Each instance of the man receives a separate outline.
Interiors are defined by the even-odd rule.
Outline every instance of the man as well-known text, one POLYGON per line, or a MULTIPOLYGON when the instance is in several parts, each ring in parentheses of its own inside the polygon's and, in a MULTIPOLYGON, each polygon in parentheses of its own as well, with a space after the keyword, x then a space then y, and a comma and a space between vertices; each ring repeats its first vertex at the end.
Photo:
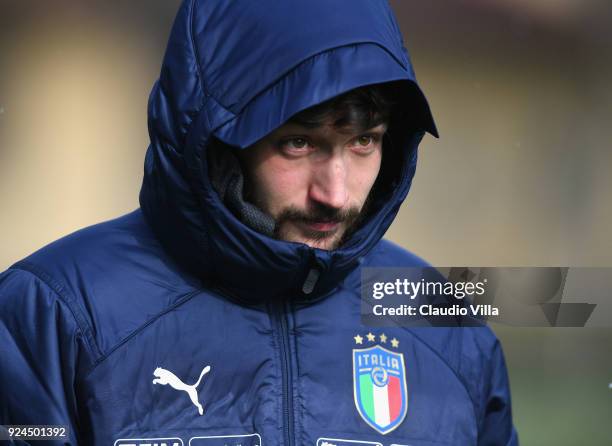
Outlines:
POLYGON ((506 372, 500 345, 488 328, 454 329, 369 328, 360 324, 359 273, 364 266, 422 266, 422 260, 382 238, 409 189, 416 165, 416 147, 426 131, 437 133, 424 96, 419 89, 393 15, 383 0, 238 1, 186 0, 173 27, 159 82, 154 86, 149 105, 150 146, 146 157, 140 209, 127 216, 74 233, 17 263, 0 277, 0 424, 68 425, 70 433, 56 444, 331 445, 389 444, 404 445, 515 445, 506 372), (381 354, 369 356, 370 372, 357 376, 353 360, 371 347, 381 354))

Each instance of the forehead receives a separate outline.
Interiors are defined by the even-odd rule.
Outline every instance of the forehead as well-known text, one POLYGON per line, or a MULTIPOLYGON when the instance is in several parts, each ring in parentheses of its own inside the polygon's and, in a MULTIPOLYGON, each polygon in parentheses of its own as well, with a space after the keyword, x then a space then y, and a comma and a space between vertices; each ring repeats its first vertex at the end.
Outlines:
POLYGON ((307 125, 297 122, 290 121, 281 126, 269 134, 266 138, 271 138, 294 134, 298 135, 301 134, 316 135, 322 137, 349 136, 355 136, 370 132, 377 132, 381 133, 386 131, 387 127, 386 123, 379 124, 370 128, 363 128, 356 126, 343 126, 341 127, 334 125, 334 120, 330 118, 325 120, 321 124, 315 125, 307 125))

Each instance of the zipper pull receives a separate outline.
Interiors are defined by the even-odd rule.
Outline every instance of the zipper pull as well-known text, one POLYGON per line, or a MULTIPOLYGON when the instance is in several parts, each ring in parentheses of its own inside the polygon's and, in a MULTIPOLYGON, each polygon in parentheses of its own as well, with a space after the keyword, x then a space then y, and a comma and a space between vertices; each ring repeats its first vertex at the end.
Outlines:
POLYGON ((302 292, 307 295, 312 293, 320 276, 320 270, 316 268, 311 268, 309 271, 305 281, 302 287, 302 292))

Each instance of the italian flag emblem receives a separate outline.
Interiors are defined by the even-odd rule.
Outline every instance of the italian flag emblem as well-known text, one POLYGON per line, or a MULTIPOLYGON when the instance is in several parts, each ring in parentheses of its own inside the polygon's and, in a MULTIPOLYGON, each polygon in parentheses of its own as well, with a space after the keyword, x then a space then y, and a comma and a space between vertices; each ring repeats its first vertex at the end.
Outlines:
POLYGON ((386 349, 377 345, 372 347, 361 349, 353 349, 353 371, 354 397, 357 410, 366 423, 383 435, 395 430, 403 421, 407 412, 407 392, 405 367, 403 355, 386 349))

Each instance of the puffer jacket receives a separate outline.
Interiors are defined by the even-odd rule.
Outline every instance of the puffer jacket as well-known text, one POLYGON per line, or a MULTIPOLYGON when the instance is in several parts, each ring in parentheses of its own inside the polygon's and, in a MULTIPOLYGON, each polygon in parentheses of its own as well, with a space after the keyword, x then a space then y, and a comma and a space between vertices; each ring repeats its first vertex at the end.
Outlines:
POLYGON ((55 242, 12 266, 0 276, 0 425, 67 425, 67 435, 46 444, 95 445, 204 445, 208 446, 511 445, 518 444, 512 424, 507 373, 500 344, 488 328, 375 328, 362 325, 360 318, 360 271, 367 266, 420 266, 423 260, 382 238, 409 190, 416 166, 417 146, 426 131, 437 134, 427 103, 418 85, 394 17, 386 0, 185 0, 173 26, 161 73, 149 100, 150 147, 147 152, 139 209, 118 219, 87 228, 55 242), (240 149, 248 147, 301 110, 359 86, 397 80, 402 86, 401 98, 410 108, 410 125, 394 129, 392 145, 402 153, 397 176, 377 201, 373 212, 338 250, 327 251, 269 238, 245 226, 223 205, 208 178, 206 148, 213 138, 240 149))

